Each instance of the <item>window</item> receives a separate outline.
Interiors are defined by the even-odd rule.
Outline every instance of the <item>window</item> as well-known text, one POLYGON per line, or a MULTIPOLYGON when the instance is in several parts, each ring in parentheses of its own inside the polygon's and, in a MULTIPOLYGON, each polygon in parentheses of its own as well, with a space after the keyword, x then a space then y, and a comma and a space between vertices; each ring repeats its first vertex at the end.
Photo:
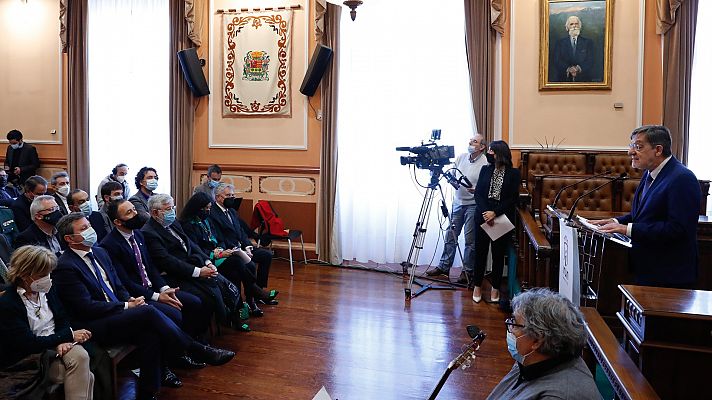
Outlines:
POLYGON ((109 174, 115 165, 123 162, 129 166, 129 182, 132 192, 136 191, 133 181, 136 173, 143 165, 156 168, 160 177, 157 192, 170 193, 169 118, 169 17, 168 0, 89 0, 88 30, 89 143, 91 180, 91 199, 95 195, 100 181, 109 174))

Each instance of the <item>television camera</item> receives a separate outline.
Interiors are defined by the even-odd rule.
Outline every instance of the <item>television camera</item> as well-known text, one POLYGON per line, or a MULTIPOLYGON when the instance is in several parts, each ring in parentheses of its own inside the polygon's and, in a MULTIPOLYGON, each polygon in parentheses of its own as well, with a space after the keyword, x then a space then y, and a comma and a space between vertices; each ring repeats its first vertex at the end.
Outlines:
POLYGON ((422 142, 420 146, 410 147, 396 147, 396 151, 406 151, 415 154, 415 156, 401 156, 400 161, 401 165, 407 165, 412 164, 421 169, 427 169, 433 171, 441 171, 442 167, 451 163, 451 158, 455 157, 454 150, 454 146, 445 146, 439 145, 435 142, 441 138, 441 129, 433 129, 430 141, 426 143, 422 142))

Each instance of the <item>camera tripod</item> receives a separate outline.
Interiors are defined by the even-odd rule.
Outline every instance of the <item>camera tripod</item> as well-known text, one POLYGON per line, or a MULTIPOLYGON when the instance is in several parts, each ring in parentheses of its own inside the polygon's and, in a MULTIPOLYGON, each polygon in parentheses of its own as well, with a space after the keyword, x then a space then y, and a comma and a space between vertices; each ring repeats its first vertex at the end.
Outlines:
MULTIPOLYGON (((412 241, 407 261, 401 262, 404 276, 408 275, 408 281, 405 289, 405 300, 408 301, 412 298, 416 297, 428 290, 455 290, 456 288, 451 285, 436 285, 432 283, 425 284, 418 281, 415 277, 420 250, 422 250, 433 201, 436 192, 439 192, 443 204, 445 204, 445 199, 439 181, 442 170, 431 170, 431 179, 424 196, 417 222, 416 223, 412 241), (418 290, 413 292, 412 288, 413 284, 420 286, 418 290)), ((447 217, 451 227, 452 223, 449 212, 447 217)))

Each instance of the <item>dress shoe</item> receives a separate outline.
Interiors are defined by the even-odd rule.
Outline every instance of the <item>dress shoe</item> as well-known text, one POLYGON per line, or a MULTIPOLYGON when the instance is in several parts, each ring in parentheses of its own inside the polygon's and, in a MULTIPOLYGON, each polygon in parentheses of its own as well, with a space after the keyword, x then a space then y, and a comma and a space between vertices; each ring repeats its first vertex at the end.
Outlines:
POLYGON ((162 376, 161 385, 165 387, 175 388, 179 388, 183 385, 182 381, 172 371, 166 367, 164 367, 162 372, 162 376))
POLYGON ((500 300, 499 290, 493 289, 491 291, 491 298, 490 302, 493 303, 498 303, 500 300))
POLYGON ((205 345, 194 343, 191 347, 191 355, 195 358, 205 362, 210 365, 215 366, 222 365, 230 361, 236 354, 232 351, 215 348, 205 345))
POLYGON ((253 302, 252 304, 248 304, 249 306, 250 311, 250 315, 256 317, 262 317, 264 316, 264 312, 253 302))
POLYGON ((426 271, 426 275, 429 276, 448 275, 448 272, 444 271, 439 268, 434 268, 434 269, 426 271))
POLYGON ((279 301, 274 299, 262 299, 258 300, 259 303, 265 305, 278 305, 279 303, 279 301))
POLYGON ((174 359, 176 360, 173 363, 173 367, 181 369, 199 369, 203 368, 207 365, 202 362, 198 362, 186 355, 174 359))
POLYGON ((475 287, 473 291, 473 293, 472 300, 476 303, 480 303, 482 299, 481 292, 481 288, 477 287, 475 287))

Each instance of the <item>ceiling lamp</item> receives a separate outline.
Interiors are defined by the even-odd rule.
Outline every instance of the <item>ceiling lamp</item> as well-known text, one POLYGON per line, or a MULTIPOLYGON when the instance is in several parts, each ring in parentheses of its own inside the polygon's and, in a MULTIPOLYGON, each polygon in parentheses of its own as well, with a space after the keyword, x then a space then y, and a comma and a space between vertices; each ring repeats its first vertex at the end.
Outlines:
POLYGON ((356 8, 364 2, 361 0, 347 0, 343 2, 343 4, 351 9, 350 14, 352 21, 355 21, 356 15, 356 8))

